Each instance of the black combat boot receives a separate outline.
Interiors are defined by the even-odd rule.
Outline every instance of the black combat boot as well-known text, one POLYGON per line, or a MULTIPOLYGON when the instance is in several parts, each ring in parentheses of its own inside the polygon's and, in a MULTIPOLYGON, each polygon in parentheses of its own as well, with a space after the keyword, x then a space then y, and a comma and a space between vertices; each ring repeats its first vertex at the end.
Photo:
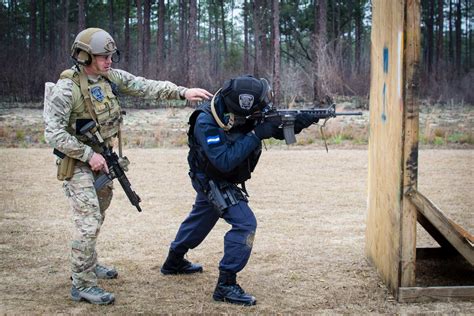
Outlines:
POLYGON ((213 299, 216 301, 220 301, 227 302, 234 304, 249 306, 256 304, 256 298, 251 295, 246 293, 236 282, 236 275, 237 274, 223 271, 220 271, 218 282, 213 295, 213 299))
POLYGON ((180 254, 176 253, 172 250, 170 250, 168 256, 166 260, 161 268, 161 273, 165 275, 176 274, 190 274, 200 272, 204 271, 203 270, 202 266, 198 264, 194 264, 184 258, 184 254, 180 254))

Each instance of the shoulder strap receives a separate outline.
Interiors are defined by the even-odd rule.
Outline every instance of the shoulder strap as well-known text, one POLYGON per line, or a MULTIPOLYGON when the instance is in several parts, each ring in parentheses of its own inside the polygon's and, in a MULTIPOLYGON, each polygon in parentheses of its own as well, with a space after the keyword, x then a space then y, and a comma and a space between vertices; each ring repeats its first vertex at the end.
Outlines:
POLYGON ((88 81, 87 76, 85 72, 82 67, 80 67, 79 78, 81 92, 85 102, 86 106, 87 109, 93 120, 98 124, 97 117, 95 112, 93 109, 92 101, 91 101, 88 89, 88 81))
POLYGON ((80 86, 78 72, 73 70, 74 69, 66 69, 68 70, 64 70, 60 75, 60 79, 69 79, 73 81, 77 86, 80 86))

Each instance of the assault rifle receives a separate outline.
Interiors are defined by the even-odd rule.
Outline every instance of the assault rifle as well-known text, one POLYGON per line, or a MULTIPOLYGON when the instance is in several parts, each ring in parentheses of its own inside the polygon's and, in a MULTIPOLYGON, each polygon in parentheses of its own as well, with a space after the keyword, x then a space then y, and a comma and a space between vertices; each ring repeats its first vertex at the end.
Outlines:
POLYGON ((110 173, 102 173, 96 180, 94 184, 95 189, 98 190, 108 183, 117 178, 128 198, 132 205, 134 205, 140 213, 142 210, 139 204, 142 200, 140 198, 132 188, 123 168, 120 164, 118 155, 114 152, 106 145, 99 132, 94 121, 91 121, 86 124, 80 129, 80 133, 86 136, 95 144, 99 145, 103 149, 102 155, 105 159, 110 173))
POLYGON ((311 115, 315 123, 320 119, 325 119, 324 125, 328 119, 343 115, 354 116, 362 115, 362 112, 336 112, 336 106, 330 97, 326 97, 326 103, 331 105, 326 108, 298 109, 277 109, 272 106, 260 112, 256 112, 247 117, 247 119, 254 119, 261 122, 268 121, 277 121, 283 129, 283 133, 286 144, 292 144, 296 142, 294 127, 296 115, 300 113, 305 113, 311 115))

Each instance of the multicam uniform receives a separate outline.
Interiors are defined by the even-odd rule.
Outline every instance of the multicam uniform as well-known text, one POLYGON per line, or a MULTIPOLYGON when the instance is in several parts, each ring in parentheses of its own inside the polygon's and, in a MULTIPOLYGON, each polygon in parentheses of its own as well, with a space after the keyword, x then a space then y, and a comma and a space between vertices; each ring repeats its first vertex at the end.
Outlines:
MULTIPOLYGON (((64 182, 63 187, 72 209, 75 228, 75 232, 72 243, 72 269, 73 285, 77 288, 97 286, 97 277, 94 271, 97 263, 96 240, 105 217, 105 211, 108 207, 112 198, 112 183, 106 186, 97 193, 93 184, 97 173, 92 171, 88 163, 94 152, 101 152, 76 132, 86 120, 90 120, 91 116, 81 91, 79 83, 79 72, 74 68, 62 73, 60 79, 45 98, 44 110, 45 132, 45 137, 49 144, 67 156, 77 160, 72 177, 64 182)), ((120 106, 115 92, 151 99, 178 99, 183 96, 186 89, 167 81, 155 81, 135 76, 123 70, 111 69, 107 74, 107 78, 101 76, 88 80, 88 89, 93 110, 102 136, 107 143, 112 144, 112 140, 117 134, 122 120, 120 106)))

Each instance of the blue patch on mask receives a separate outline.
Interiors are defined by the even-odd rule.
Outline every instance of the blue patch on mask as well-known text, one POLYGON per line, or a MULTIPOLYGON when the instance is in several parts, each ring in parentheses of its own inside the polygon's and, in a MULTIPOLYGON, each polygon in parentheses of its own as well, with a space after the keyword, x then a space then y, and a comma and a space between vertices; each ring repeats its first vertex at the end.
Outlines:
POLYGON ((208 145, 216 144, 220 142, 220 136, 218 135, 214 136, 208 136, 206 139, 208 145))
POLYGON ((96 86, 91 89, 91 94, 97 101, 101 102, 103 101, 105 97, 100 87, 96 86))

